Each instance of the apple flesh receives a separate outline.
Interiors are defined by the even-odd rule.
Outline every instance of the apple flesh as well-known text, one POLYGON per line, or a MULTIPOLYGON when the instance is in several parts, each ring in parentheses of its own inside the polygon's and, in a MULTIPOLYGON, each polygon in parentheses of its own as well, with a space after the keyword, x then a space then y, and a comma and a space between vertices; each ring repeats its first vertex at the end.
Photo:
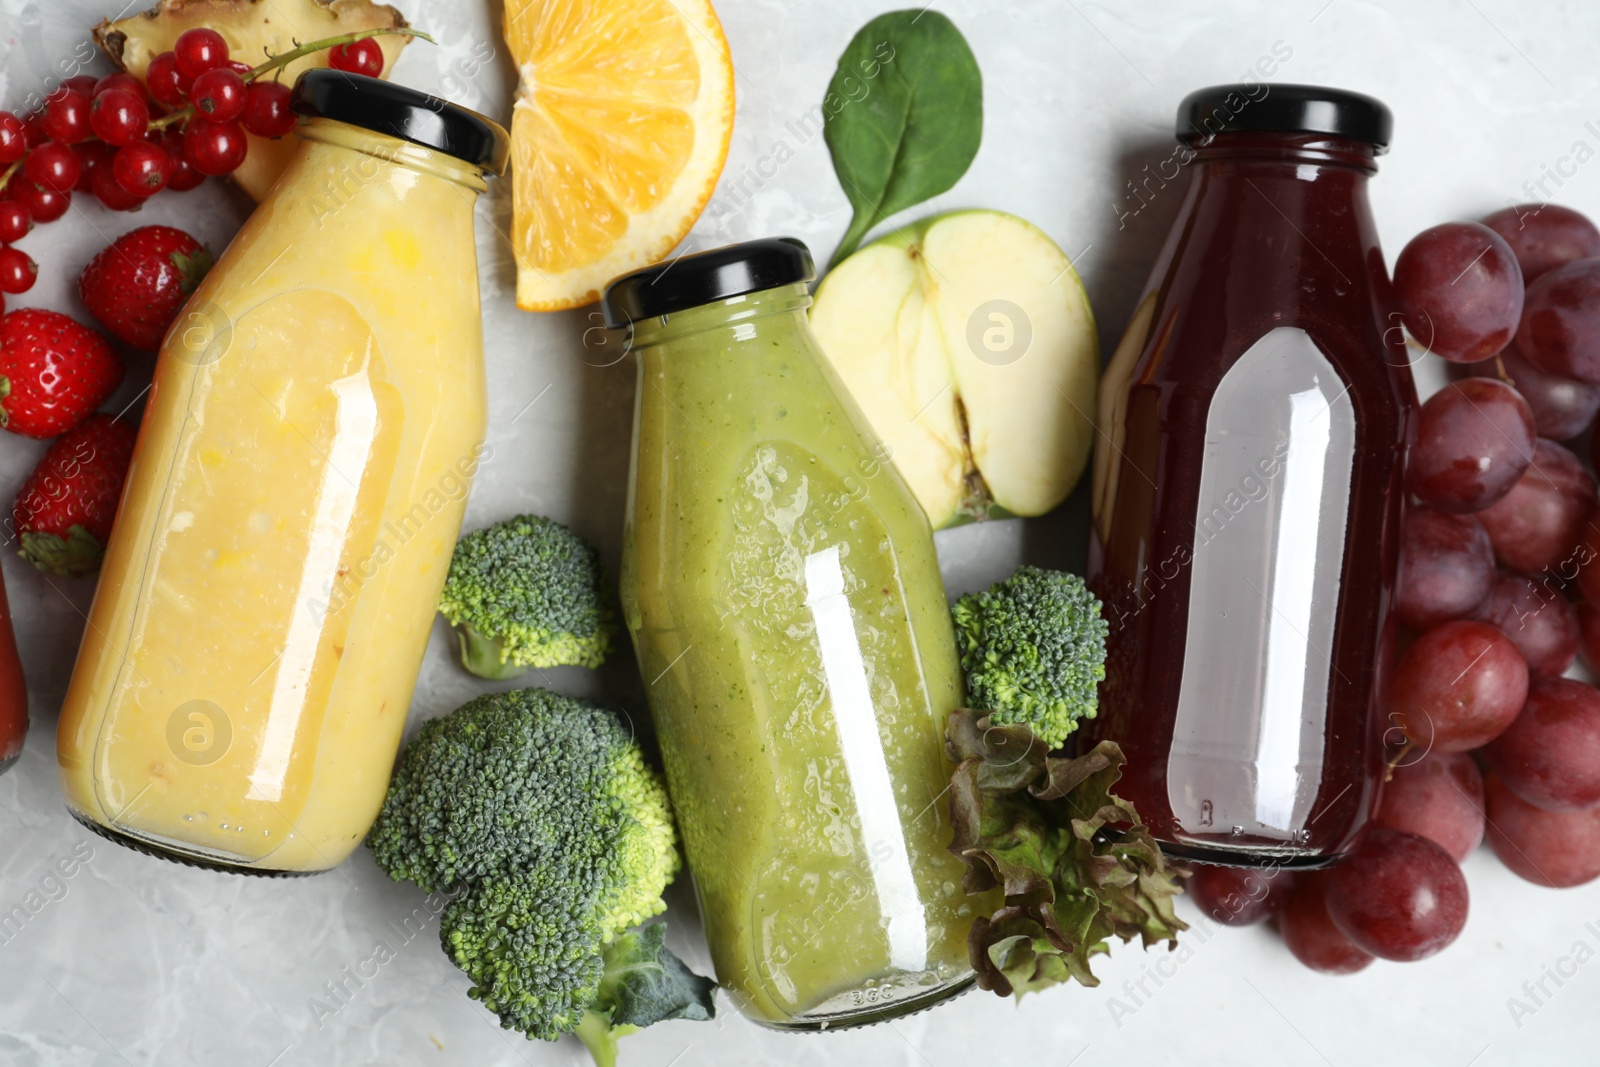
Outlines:
POLYGON ((865 246, 826 275, 816 294, 810 322, 824 352, 937 529, 996 516, 1039 516, 1059 505, 1078 483, 1092 448, 1099 352, 1093 316, 1084 289, 1068 258, 1048 236, 1025 220, 998 211, 970 210, 935 216, 865 246))

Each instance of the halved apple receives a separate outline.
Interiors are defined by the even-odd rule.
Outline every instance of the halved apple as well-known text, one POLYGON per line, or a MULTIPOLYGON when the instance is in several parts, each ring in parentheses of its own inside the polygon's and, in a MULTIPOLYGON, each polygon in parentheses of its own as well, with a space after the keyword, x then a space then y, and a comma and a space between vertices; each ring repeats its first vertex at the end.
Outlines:
POLYGON ((1096 328, 1086 295, 1068 257, 1038 227, 1002 211, 970 210, 935 216, 864 247, 827 274, 816 294, 810 320, 822 348, 936 528, 992 517, 1041 515, 1060 504, 1078 483, 1092 448, 1099 360, 1096 328))
MULTIPOLYGON (((92 33, 97 44, 116 66, 144 81, 151 58, 173 48, 178 36, 187 29, 202 26, 215 30, 227 41, 232 58, 255 65, 314 40, 366 30, 403 28, 408 25, 397 8, 363 0, 161 0, 153 9, 126 18, 102 21, 92 33)), ((245 161, 230 177, 255 200, 262 199, 285 167, 297 141, 292 137, 269 139, 247 135, 249 146, 245 161)), ((404 35, 384 35, 376 38, 384 54, 383 78, 387 76, 411 37, 404 35)), ((279 77, 289 85, 305 70, 328 66, 325 52, 290 63, 279 77)))

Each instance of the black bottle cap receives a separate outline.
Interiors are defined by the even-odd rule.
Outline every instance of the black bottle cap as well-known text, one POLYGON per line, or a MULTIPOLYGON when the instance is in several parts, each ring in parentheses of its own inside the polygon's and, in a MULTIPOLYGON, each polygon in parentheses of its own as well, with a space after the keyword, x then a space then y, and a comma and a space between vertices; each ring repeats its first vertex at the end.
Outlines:
POLYGON ((674 259, 618 277, 608 284, 600 302, 606 326, 618 329, 640 320, 666 315, 744 294, 812 280, 817 275, 807 245, 795 238, 784 237, 751 241, 674 259))
POLYGON ((1227 84, 1208 87, 1189 94, 1180 104, 1177 116, 1177 137, 1187 143, 1204 142, 1216 134, 1239 132, 1318 133, 1373 144, 1380 153, 1387 147, 1392 130, 1392 112, 1381 102, 1365 94, 1319 86, 1260 82, 1249 84, 1227 84))
POLYGON ((344 122, 445 153, 497 175, 505 171, 510 141, 505 130, 487 117, 428 94, 376 78, 330 69, 313 69, 301 74, 293 88, 290 107, 298 114, 344 122))

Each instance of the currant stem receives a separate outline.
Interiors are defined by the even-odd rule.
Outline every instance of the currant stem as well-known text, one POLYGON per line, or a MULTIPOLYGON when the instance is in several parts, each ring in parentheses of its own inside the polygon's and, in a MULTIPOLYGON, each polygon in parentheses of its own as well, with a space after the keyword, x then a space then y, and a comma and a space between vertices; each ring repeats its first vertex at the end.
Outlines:
MULTIPOLYGON (((413 37, 436 43, 428 33, 408 27, 402 28, 380 28, 326 38, 302 45, 290 51, 271 58, 241 76, 246 85, 252 83, 264 75, 275 72, 304 57, 333 48, 380 36, 399 35, 413 37)), ((182 108, 150 121, 148 129, 160 130, 175 124, 185 124, 197 114, 195 104, 189 103, 182 108)))
POLYGON ((380 28, 327 38, 306 44, 264 62, 242 76, 246 83, 253 82, 263 75, 284 67, 307 55, 378 36, 397 35, 416 37, 432 43, 436 43, 428 33, 408 27, 400 28, 380 28))
POLYGON ((3 192, 8 187, 11 180, 22 167, 26 156, 23 159, 19 159, 9 165, 0 177, 0 192, 3 192))

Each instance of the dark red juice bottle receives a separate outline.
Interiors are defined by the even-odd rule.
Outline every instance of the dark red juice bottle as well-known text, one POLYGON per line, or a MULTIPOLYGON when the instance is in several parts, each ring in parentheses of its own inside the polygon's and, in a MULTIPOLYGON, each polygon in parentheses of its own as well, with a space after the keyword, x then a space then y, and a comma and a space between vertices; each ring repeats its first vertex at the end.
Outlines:
POLYGON ((1110 625, 1105 682, 1089 735, 1118 741, 1129 761, 1119 788, 1170 854, 1213 863, 1316 868, 1347 852, 1375 807, 1383 770, 1382 676, 1392 651, 1391 594, 1396 574, 1405 460, 1416 402, 1401 332, 1391 318, 1391 289, 1365 192, 1392 126, 1388 109, 1368 96, 1317 87, 1253 84, 1202 89, 1182 102, 1177 122, 1191 178, 1180 211, 1101 387, 1089 574, 1110 625))

